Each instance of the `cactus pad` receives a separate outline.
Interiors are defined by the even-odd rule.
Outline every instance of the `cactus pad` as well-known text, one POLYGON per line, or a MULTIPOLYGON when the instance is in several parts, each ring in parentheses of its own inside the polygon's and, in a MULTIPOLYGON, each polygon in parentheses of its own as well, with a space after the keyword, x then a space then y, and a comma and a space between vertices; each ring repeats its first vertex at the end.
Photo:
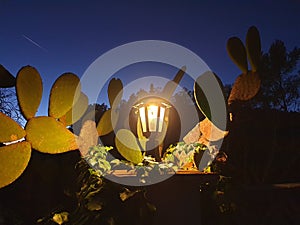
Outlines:
POLYGON ((129 161, 130 161, 136 164, 140 163, 143 159, 142 152, 141 152, 135 136, 134 135, 131 131, 124 129, 120 129, 117 133, 116 135, 115 142, 117 149, 122 156, 129 161))
MULTIPOLYGON (((223 107, 226 107, 225 109, 225 113, 227 113, 227 109, 227 105, 221 103, 225 103, 224 91, 223 90, 223 85, 219 77, 215 74, 210 71, 208 71, 203 74, 197 78, 196 82, 194 84, 194 95, 197 105, 205 117, 207 117, 211 122, 212 120, 212 115, 209 102, 208 103, 208 99, 206 95, 210 95, 209 97, 214 99, 215 100, 219 101, 219 104, 214 106, 221 112, 224 111, 223 107), (215 98, 216 93, 211 91, 214 89, 216 90, 219 88, 223 91, 216 97, 215 98), (210 85, 220 85, 217 87, 210 88, 208 84, 210 83, 210 85), (217 82, 211 82, 214 78, 217 82), (205 92, 203 91, 204 89, 205 87, 205 92)), ((214 118, 214 121, 213 121, 216 126, 221 128, 224 127, 224 121, 223 115, 214 118)))
POLYGON ((0 64, 0 88, 5 88, 14 87, 15 85, 16 80, 14 76, 0 64))
POLYGON ((81 92, 81 94, 79 98, 73 107, 62 117, 59 120, 65 124, 65 126, 68 126, 73 124, 79 120, 83 115, 87 109, 88 107, 88 98, 85 94, 81 92))
POLYGON ((255 96, 258 92, 260 88, 260 84, 261 82, 258 73, 253 72, 249 72, 246 74, 242 74, 237 77, 233 86, 228 100, 228 104, 230 104, 235 101, 238 100, 245 101, 250 99, 255 96))
POLYGON ((25 66, 19 70, 16 80, 16 89, 18 100, 23 116, 28 120, 33 117, 34 117, 38 109, 42 97, 43 87, 41 78, 39 72, 34 68, 30 66, 25 66))
POLYGON ((167 83, 163 89, 162 94, 163 98, 168 99, 170 99, 177 87, 182 78, 185 73, 186 69, 186 66, 183 66, 177 73, 175 76, 173 80, 167 82, 167 83))
POLYGON ((72 73, 65 73, 58 78, 53 85, 51 89, 49 104, 49 116, 56 118, 60 118, 66 114, 73 106, 80 96, 81 92, 81 87, 79 78, 74 74, 72 73))
POLYGON ((26 136, 26 140, 32 144, 32 148, 44 153, 56 154, 66 152, 72 150, 78 149, 77 141, 76 140, 76 136, 65 127, 62 123, 51 117, 42 116, 40 117, 35 117, 29 120, 25 127, 27 135, 26 136))
POLYGON ((117 105, 120 103, 123 93, 123 85, 120 79, 116 79, 114 78, 112 79, 111 79, 109 84, 108 87, 108 96, 111 108, 114 104, 117 105))
POLYGON ((231 37, 233 38, 229 38, 227 42, 227 51, 230 57, 235 64, 240 68, 243 73, 247 73, 248 69, 247 56, 246 50, 244 45, 240 39, 236 37, 231 37))
POLYGON ((25 137, 26 133, 24 129, 16 122, 12 119, 4 114, 0 112, 0 143, 15 141, 25 137))
POLYGON ((255 72, 258 70, 259 65, 261 57, 261 44, 259 32, 255 26, 253 26, 248 29, 248 30, 246 38, 246 45, 247 53, 251 67, 252 71, 255 72))
POLYGON ((31 147, 29 143, 24 141, 25 142, 21 142, 2 147, 0 147, 0 188, 1 188, 8 185, 13 182, 23 173, 27 166, 31 156, 31 147))
POLYGON ((107 134, 113 131, 114 128, 118 119, 118 113, 111 109, 105 111, 101 118, 99 122, 98 121, 97 129, 99 136, 102 136, 107 134))

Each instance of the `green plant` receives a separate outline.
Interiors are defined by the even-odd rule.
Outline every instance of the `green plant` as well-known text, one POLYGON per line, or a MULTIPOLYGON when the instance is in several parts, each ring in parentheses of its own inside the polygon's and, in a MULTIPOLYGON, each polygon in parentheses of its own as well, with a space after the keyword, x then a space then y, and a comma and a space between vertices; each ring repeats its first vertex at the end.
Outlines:
POLYGON ((191 169, 197 169, 195 164, 194 157, 195 154, 203 154, 202 150, 203 151, 207 150, 207 147, 204 145, 196 142, 194 143, 187 144, 183 142, 180 142, 175 145, 171 145, 166 151, 163 158, 163 161, 166 162, 172 163, 178 169, 184 169, 182 168, 191 169))
POLYGON ((123 171, 129 175, 135 175, 138 181, 142 184, 151 184, 151 180, 149 179, 153 173, 163 175, 171 173, 171 174, 175 173, 178 167, 172 161, 168 160, 162 160, 162 162, 156 162, 155 159, 150 156, 143 155, 143 161, 137 164, 131 161, 117 159, 113 157, 108 152, 113 149, 113 147, 109 147, 98 145, 90 148, 88 152, 84 158, 86 161, 93 169, 98 176, 113 175, 115 171, 123 171))

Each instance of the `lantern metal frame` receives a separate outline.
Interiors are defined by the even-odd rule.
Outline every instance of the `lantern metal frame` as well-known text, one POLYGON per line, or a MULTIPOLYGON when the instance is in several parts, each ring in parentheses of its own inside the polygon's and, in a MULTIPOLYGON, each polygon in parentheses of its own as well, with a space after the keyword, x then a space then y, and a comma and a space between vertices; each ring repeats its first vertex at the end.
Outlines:
POLYGON ((147 97, 143 99, 137 104, 133 106, 137 111, 138 116, 141 123, 141 128, 143 133, 145 137, 149 138, 146 145, 146 149, 147 153, 153 156, 157 161, 161 161, 162 143, 157 142, 159 135, 163 134, 164 129, 167 129, 167 127, 163 127, 168 125, 169 108, 171 108, 170 104, 166 103, 167 101, 159 97, 150 96, 152 97, 147 97))

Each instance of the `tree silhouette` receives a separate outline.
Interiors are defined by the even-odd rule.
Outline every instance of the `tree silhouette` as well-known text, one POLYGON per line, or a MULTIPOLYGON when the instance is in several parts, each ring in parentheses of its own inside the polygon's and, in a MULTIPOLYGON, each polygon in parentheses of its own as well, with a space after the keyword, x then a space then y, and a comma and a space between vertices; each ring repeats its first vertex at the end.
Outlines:
POLYGON ((260 71, 261 71, 261 89, 259 93, 253 101, 257 107, 265 109, 276 109, 282 111, 299 111, 300 102, 299 101, 300 95, 299 91, 300 83, 300 71, 296 71, 297 69, 297 64, 300 59, 300 49, 296 47, 291 51, 288 51, 283 41, 277 40, 272 43, 272 44, 268 52, 263 54, 262 59, 260 71))
POLYGON ((13 119, 20 124, 24 123, 24 119, 22 115, 21 114, 19 106, 17 100, 16 94, 14 88, 0 88, 0 111, 13 119))

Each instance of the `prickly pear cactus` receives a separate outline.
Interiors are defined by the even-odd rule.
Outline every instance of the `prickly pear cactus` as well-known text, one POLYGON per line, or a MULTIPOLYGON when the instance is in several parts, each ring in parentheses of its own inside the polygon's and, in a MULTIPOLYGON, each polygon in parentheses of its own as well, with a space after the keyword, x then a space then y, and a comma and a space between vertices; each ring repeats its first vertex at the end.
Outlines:
POLYGON ((256 27, 252 26, 248 30, 246 38, 246 48, 239 38, 235 37, 230 38, 227 43, 227 51, 230 57, 235 64, 242 70, 242 74, 238 76, 232 88, 232 90, 229 96, 228 103, 229 105, 238 100, 245 101, 250 99, 254 97, 258 93, 260 86, 261 80, 260 82, 259 74, 257 71, 259 67, 259 63, 261 58, 261 49, 260 36, 258 31, 256 27), (249 58, 250 63, 252 70, 248 71, 248 65, 247 58, 249 58))
POLYGON ((25 130, 13 120, 0 112, 0 143, 10 143, 0 147, 0 188, 10 184, 18 178, 26 168, 30 158, 32 148, 38 151, 45 153, 56 154, 78 149, 78 138, 65 127, 70 125, 75 121, 83 114, 87 107, 88 101, 87 96, 81 93, 79 79, 76 75, 69 73, 63 74, 57 79, 52 87, 50 95, 49 112, 50 117, 46 116, 34 117, 37 111, 41 100, 43 87, 41 78, 37 70, 30 66, 26 66, 20 69, 16 79, 0 65, 1 87, 10 87, 16 85, 16 89, 17 97, 22 113, 27 121, 25 125, 25 130))
MULTIPOLYGON (((254 97, 260 89, 260 80, 258 70, 261 57, 261 46, 259 33, 256 27, 252 26, 248 30, 246 38, 246 48, 240 39, 236 37, 229 38, 227 42, 227 52, 232 60, 239 68, 243 73, 236 78, 228 99, 228 103, 229 107, 234 101, 245 101, 254 97), (252 70, 248 71, 248 57, 252 70)), ((211 141, 215 141, 226 136, 228 132, 219 129, 220 127, 218 121, 218 117, 212 124, 211 113, 209 103, 202 89, 199 84, 205 85, 205 78, 212 74, 204 74, 197 79, 194 86, 194 95, 198 106, 206 118, 200 122, 201 140, 204 144, 208 144, 211 141)), ((215 74, 215 77, 218 81, 222 90, 224 88, 221 81, 215 74)))
MULTIPOLYGON (((79 137, 70 132, 66 127, 77 121, 85 113, 88 103, 87 96, 81 92, 81 87, 79 78, 75 74, 69 73, 63 74, 56 80, 51 89, 49 103, 48 116, 34 117, 39 106, 42 94, 42 81, 38 72, 35 68, 28 66, 24 67, 19 71, 16 79, 0 64, 0 87, 11 87, 16 86, 16 90, 19 104, 22 112, 27 122, 24 129, 10 118, 0 113, 0 143, 19 141, 6 146, 0 147, 0 188, 5 186, 11 183, 19 177, 25 169, 29 161, 32 148, 38 151, 45 153, 56 154, 81 148, 86 152, 91 145, 96 145, 98 141, 98 136, 103 136, 113 131, 118 118, 118 112, 115 110, 120 103, 123 91, 123 87, 122 82, 118 79, 112 79, 108 88, 108 95, 111 109, 105 112, 97 125, 91 121, 86 121, 83 125, 79 137)), ((251 27, 247 32, 246 48, 238 38, 232 38, 228 40, 227 49, 229 54, 232 59, 242 71, 242 74, 237 78, 230 94, 228 105, 237 100, 247 100, 253 97, 258 91, 260 84, 259 77, 257 71, 259 66, 260 54, 260 39, 258 31, 255 27, 251 27), (247 56, 253 70, 248 71, 247 56)), ((121 129, 116 132, 115 144, 118 150, 125 159, 137 164, 143 161, 143 156, 140 147, 141 145, 144 151, 147 140, 142 134, 141 130, 138 130, 138 138, 130 131, 125 129, 121 129)), ((218 124, 212 124, 211 119, 211 114, 206 96, 200 87, 195 84, 195 96, 197 104, 203 113, 207 118, 200 125, 200 132, 207 141, 215 141, 225 136, 228 132, 220 130, 218 124)), ((186 68, 182 67, 172 81, 168 82, 164 88, 162 94, 162 98, 169 99, 172 95, 185 72, 186 68)), ((216 75, 216 77, 221 87, 224 87, 216 75)))

